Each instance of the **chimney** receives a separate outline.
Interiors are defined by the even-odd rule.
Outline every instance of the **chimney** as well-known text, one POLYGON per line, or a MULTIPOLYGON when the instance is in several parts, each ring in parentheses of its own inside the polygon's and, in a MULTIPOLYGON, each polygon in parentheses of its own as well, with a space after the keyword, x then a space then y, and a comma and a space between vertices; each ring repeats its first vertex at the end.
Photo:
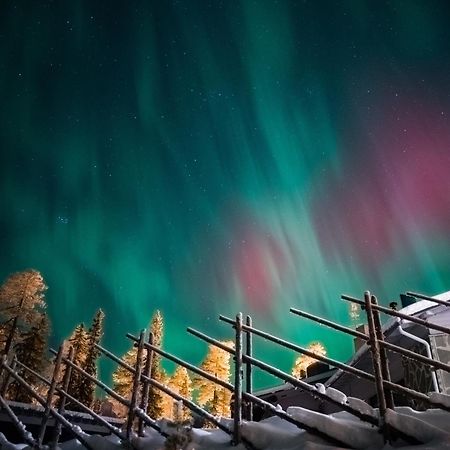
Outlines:
POLYGON ((404 308, 414 303, 416 303, 416 298, 405 294, 400 294, 400 296, 402 308, 404 308))
MULTIPOLYGON (((355 339, 354 337, 354 342, 355 352, 357 352, 366 342, 366 340, 356 337, 355 339)), ((367 335, 369 335, 369 329, 367 324, 362 324, 356 327, 356 331, 358 331, 367 335)))

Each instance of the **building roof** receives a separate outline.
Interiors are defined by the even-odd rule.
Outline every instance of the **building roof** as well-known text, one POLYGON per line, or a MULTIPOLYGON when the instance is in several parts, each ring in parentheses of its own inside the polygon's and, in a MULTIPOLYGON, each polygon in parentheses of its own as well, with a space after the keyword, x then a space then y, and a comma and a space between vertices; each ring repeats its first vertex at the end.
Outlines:
MULTIPOLYGON (((438 304, 428 300, 420 300, 399 310, 403 314, 420 317, 431 322, 438 322, 437 316, 443 313, 450 314, 450 309, 444 305, 438 304)), ((395 317, 391 317, 382 327, 384 335, 390 340, 395 338, 400 339, 397 329, 399 323, 402 323, 402 327, 414 329, 423 327, 412 322, 395 317)), ((363 344, 361 347, 346 364, 352 366, 354 366, 361 362, 362 358, 368 354, 369 348, 368 344, 363 344)), ((339 369, 329 379, 325 384, 329 386, 333 385, 337 380, 346 373, 339 369)), ((449 301, 450 307, 450 290, 441 294, 431 297, 441 300, 449 301)))

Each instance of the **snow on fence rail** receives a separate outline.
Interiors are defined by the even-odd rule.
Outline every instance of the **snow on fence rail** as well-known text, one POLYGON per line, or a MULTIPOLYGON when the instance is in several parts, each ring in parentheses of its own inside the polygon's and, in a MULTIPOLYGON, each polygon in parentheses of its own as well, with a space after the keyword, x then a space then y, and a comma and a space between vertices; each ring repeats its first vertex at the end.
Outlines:
MULTIPOLYGON (((151 332, 146 340, 144 329, 138 337, 127 334, 137 347, 136 363, 133 367, 102 346, 95 345, 101 353, 130 372, 133 378, 131 399, 127 399, 74 363, 74 349, 70 348, 68 356, 64 358, 62 345, 58 351, 51 350, 56 356, 53 373, 50 380, 35 372, 14 358, 10 361, 4 356, 1 362, 0 373, 4 372, 4 380, 0 393, 0 407, 4 409, 26 443, 32 448, 41 449, 50 416, 54 418, 56 423, 53 438, 47 445, 56 449, 63 428, 67 429, 86 449, 93 449, 92 445, 85 439, 85 434, 65 417, 66 401, 70 401, 117 437, 130 448, 136 448, 133 444, 133 432, 143 437, 145 426, 151 427, 163 436, 169 437, 158 422, 147 415, 150 386, 155 387, 228 434, 234 447, 242 443, 248 449, 255 449, 251 441, 241 435, 243 420, 251 421, 253 417, 253 405, 257 404, 282 419, 333 445, 346 446, 346 442, 316 425, 303 414, 292 415, 255 396, 252 391, 252 370, 256 367, 301 389, 308 394, 334 405, 362 421, 379 428, 386 442, 400 438, 412 444, 423 443, 417 435, 406 432, 388 417, 388 412, 395 407, 392 392, 398 392, 425 402, 432 407, 450 411, 450 403, 447 397, 436 393, 429 395, 391 382, 386 350, 393 351, 433 368, 450 372, 450 365, 429 358, 385 341, 381 326, 380 313, 402 318, 426 327, 450 334, 450 329, 378 305, 377 298, 366 291, 363 301, 343 294, 342 299, 359 305, 366 311, 369 334, 354 330, 294 308, 289 312, 364 340, 369 346, 373 367, 373 373, 369 373, 355 367, 315 353, 295 344, 255 328, 249 315, 244 322, 240 312, 234 320, 223 316, 218 318, 231 325, 235 331, 234 349, 209 336, 191 328, 186 329, 190 334, 233 355, 234 363, 234 384, 220 379, 154 345, 151 332), (367 412, 371 409, 346 400, 344 395, 338 396, 334 390, 312 385, 253 357, 253 334, 280 346, 311 357, 358 377, 375 383, 379 410, 378 416, 367 412), (152 377, 151 369, 154 352, 170 360, 230 391, 233 395, 233 417, 231 422, 227 425, 203 408, 172 390, 152 377), (119 429, 69 394, 68 389, 73 371, 86 378, 128 409, 124 429, 119 429), (41 424, 36 438, 28 431, 4 398, 8 383, 11 377, 43 407, 41 424), (48 387, 46 399, 38 394, 16 371, 17 366, 33 375, 48 387), (63 364, 65 369, 61 388, 56 384, 63 364), (55 395, 59 397, 58 409, 53 407, 55 395)), ((408 293, 415 297, 450 306, 446 302, 420 294, 408 293)))

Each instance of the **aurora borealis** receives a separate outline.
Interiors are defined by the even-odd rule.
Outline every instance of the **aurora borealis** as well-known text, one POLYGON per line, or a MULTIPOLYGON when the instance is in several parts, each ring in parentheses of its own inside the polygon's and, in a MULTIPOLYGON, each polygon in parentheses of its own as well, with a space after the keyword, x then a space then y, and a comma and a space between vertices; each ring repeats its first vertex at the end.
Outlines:
MULTIPOLYGON (((368 288, 386 305, 407 289, 432 294, 450 290, 450 5, 445 1, 251 1, 191 0, 169 1, 3 1, 0 6, 0 130, 1 166, 0 273, 3 279, 10 273, 32 267, 42 272, 48 286, 47 301, 53 327, 52 344, 57 345, 81 320, 88 324, 99 306, 106 312, 104 345, 120 353, 130 347, 124 335, 146 326, 155 308, 161 309, 165 319, 165 349, 196 363, 205 353, 205 345, 184 332, 189 325, 220 338, 229 337, 231 330, 217 320, 218 315, 252 314, 256 326, 303 345, 318 339, 324 342, 330 356, 345 359, 351 354, 351 340, 290 315, 290 305, 349 325, 348 305, 338 300, 341 293, 360 295, 368 288)), ((255 348, 270 362, 289 371, 295 356, 255 339, 255 348)))

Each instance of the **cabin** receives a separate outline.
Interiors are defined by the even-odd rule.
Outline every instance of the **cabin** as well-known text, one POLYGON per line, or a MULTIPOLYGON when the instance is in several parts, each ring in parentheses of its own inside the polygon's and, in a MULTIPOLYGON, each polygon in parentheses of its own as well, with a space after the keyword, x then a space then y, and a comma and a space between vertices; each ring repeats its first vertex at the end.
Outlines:
MULTIPOLYGON (((382 327, 384 339, 393 344, 447 364, 450 364, 450 343, 448 334, 402 319, 382 314, 382 318, 388 318, 382 327)), ((391 381, 423 393, 436 392, 450 394, 450 373, 440 370, 432 370, 429 366, 395 352, 387 351, 391 381)), ((375 383, 355 376, 341 370, 331 369, 326 365, 318 363, 303 381, 313 384, 320 383, 338 390, 350 397, 362 399, 374 407, 378 406, 375 383)), ((275 405, 280 405, 284 410, 290 406, 299 406, 323 413, 338 412, 338 407, 313 397, 308 393, 287 383, 280 386, 253 393, 258 397, 275 405)), ((431 324, 436 324, 450 328, 450 290, 433 298, 449 302, 448 306, 427 300, 419 300, 403 293, 400 297, 401 313, 420 318, 431 324)), ((373 374, 372 360, 369 346, 362 340, 355 337, 355 352, 347 364, 373 374)), ((425 405, 409 396, 394 394, 394 402, 396 406, 410 406, 418 410, 425 409, 425 405)), ((363 324, 356 329, 368 335, 367 325, 363 324)), ((255 420, 266 417, 265 413, 254 414, 255 420)), ((391 308, 397 309, 397 304, 391 303, 391 308)))

